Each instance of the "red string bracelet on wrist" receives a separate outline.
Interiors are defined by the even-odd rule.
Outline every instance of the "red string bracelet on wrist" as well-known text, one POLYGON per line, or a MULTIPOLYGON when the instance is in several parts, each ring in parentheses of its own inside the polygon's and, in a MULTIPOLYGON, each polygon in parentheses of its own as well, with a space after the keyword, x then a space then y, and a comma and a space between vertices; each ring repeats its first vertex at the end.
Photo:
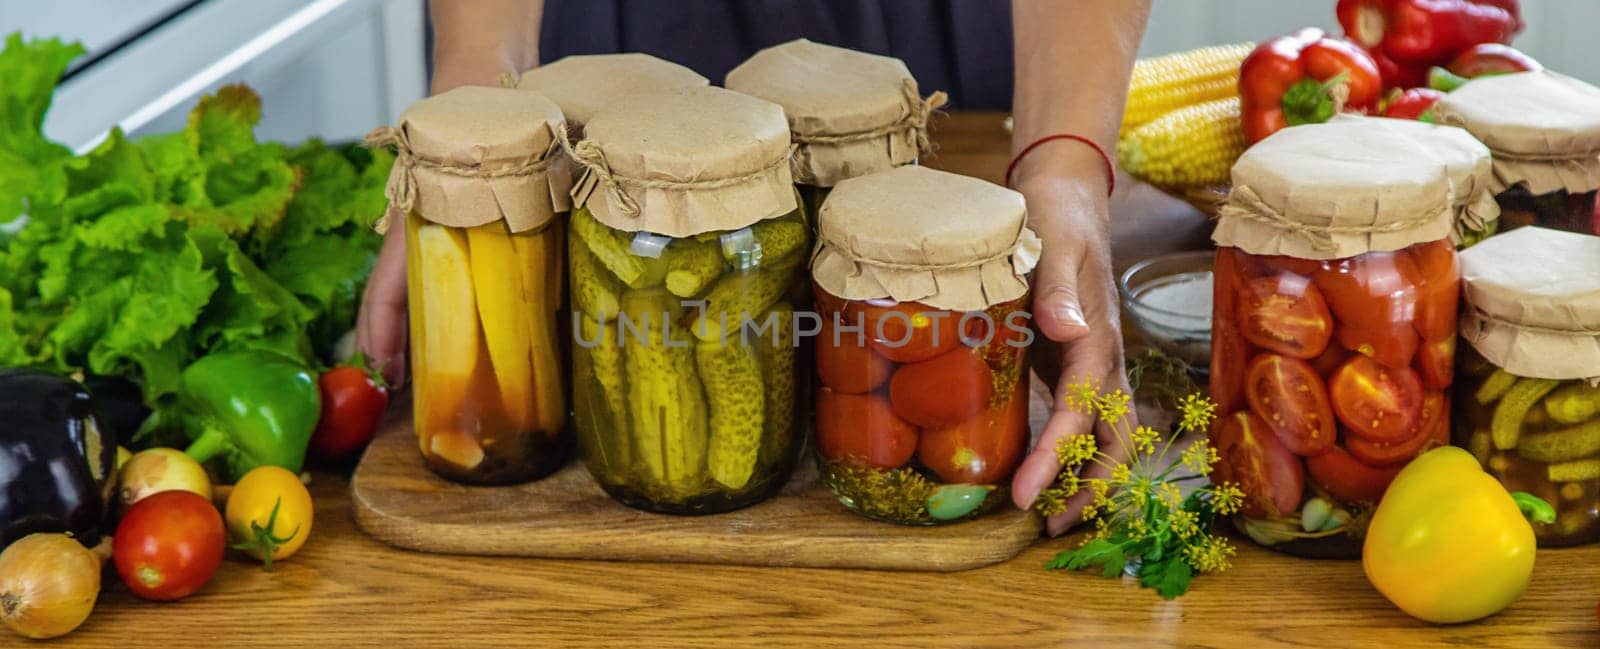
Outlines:
POLYGON ((1041 137, 1023 148, 1008 164, 1005 174, 1005 185, 1010 188, 1013 173, 1016 167, 1024 157, 1043 144, 1057 140, 1069 140, 1079 142, 1089 147, 1099 155, 1105 165, 1108 188, 1107 196, 1111 197, 1115 188, 1115 175, 1114 166, 1111 159, 1107 153, 1099 144, 1088 138, 1080 135, 1067 133, 1058 133, 1041 137))

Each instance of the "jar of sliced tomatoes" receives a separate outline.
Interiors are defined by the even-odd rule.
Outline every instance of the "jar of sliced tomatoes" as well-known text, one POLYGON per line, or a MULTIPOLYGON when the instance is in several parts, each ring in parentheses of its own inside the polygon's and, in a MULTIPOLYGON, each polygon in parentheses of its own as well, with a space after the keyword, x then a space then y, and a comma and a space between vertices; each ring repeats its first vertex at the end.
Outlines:
POLYGON ((1455 351, 1459 269, 1449 234, 1461 208, 1445 166, 1431 163, 1427 149, 1382 118, 1355 118, 1286 129, 1251 148, 1233 168, 1234 187, 1217 225, 1211 391, 1219 413, 1210 438, 1220 457, 1213 479, 1238 484, 1247 500, 1235 524, 1256 541, 1291 553, 1329 557, 1357 557, 1368 514, 1405 463, 1427 448, 1448 443, 1448 409, 1455 351))
POLYGON ((814 345, 818 379, 816 446, 823 478, 843 504, 866 517, 906 524, 935 524, 972 518, 1007 500, 1007 485, 1029 444, 1026 346, 1030 343, 1027 275, 1039 257, 1040 241, 1028 227, 1022 195, 978 179, 911 166, 841 181, 821 210, 818 248, 812 266, 820 326, 814 345))
POLYGON ((1491 149, 1494 159, 1494 181, 1492 189, 1501 207, 1500 231, 1531 225, 1589 234, 1600 234, 1600 219, 1596 218, 1597 193, 1600 184, 1600 88, 1547 70, 1480 77, 1440 100, 1433 109, 1439 123, 1464 127, 1491 149))
POLYGON ((728 73, 725 87, 771 101, 784 107, 796 147, 791 166, 808 220, 815 226, 816 215, 831 188, 844 179, 913 163, 929 148, 928 123, 930 115, 947 101, 942 91, 921 98, 916 82, 903 62, 897 59, 799 39, 764 49, 728 73))
POLYGON ((423 459, 437 475, 467 484, 496 485, 530 481, 555 471, 571 457, 572 438, 567 428, 566 374, 558 314, 563 305, 564 231, 570 175, 552 170, 564 124, 561 110, 538 93, 499 88, 463 87, 419 101, 406 110, 397 126, 378 129, 369 140, 396 146, 399 155, 387 188, 391 206, 404 217, 406 240, 415 429, 423 459))
POLYGON ((1556 507, 1555 522, 1533 524, 1541 546, 1575 545, 1600 540, 1600 238, 1529 226, 1488 240, 1461 254, 1464 293, 1461 360, 1462 374, 1455 400, 1455 442, 1471 451, 1508 490, 1530 492, 1556 507))

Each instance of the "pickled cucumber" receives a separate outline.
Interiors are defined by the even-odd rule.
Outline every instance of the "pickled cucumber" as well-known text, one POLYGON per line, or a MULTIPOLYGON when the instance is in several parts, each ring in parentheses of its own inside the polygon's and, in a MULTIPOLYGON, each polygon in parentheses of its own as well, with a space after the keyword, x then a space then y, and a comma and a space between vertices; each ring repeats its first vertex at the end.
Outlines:
POLYGON ((1547 465, 1547 476, 1550 482, 1575 482, 1591 480, 1600 480, 1600 459, 1589 459, 1547 465))
POLYGON ((694 335, 705 341, 723 340, 724 326, 737 329, 744 320, 758 318, 783 295, 794 279, 794 271, 805 255, 792 254, 749 271, 729 273, 722 276, 704 297, 706 304, 690 328, 694 335))
POLYGON ((778 302, 767 312, 774 320, 775 334, 770 333, 752 342, 760 353, 765 395, 764 403, 766 408, 760 462, 763 467, 776 467, 786 458, 792 445, 795 398, 795 350, 793 338, 794 310, 788 303, 778 302))
POLYGON ((1517 380, 1516 376, 1502 369, 1497 368, 1479 387, 1475 394, 1476 401, 1480 404, 1486 405, 1494 402, 1499 399, 1516 384, 1517 380))
MULTIPOLYGON (((807 237, 805 222, 795 219, 792 214, 780 218, 763 221, 750 227, 755 241, 760 250, 760 258, 764 261, 783 259, 804 247, 807 237)), ((740 251, 723 250, 729 264, 739 268, 738 257, 740 251)))
POLYGON ((1515 381, 1514 385, 1504 393, 1494 411, 1491 422, 1491 432, 1495 448, 1505 450, 1517 448, 1521 433, 1522 423, 1528 412, 1539 400, 1559 385, 1559 381, 1547 379, 1523 378, 1515 381))
POLYGON ((1588 423, 1554 432, 1524 436, 1516 449, 1523 458, 1544 462, 1559 462, 1573 460, 1600 453, 1600 419, 1588 423))
POLYGON ((573 210, 571 217, 571 227, 574 234, 611 274, 630 288, 642 288, 659 284, 665 279, 666 267, 662 260, 634 255, 631 249, 634 234, 614 230, 597 221, 587 209, 580 207, 573 210))
POLYGON ((513 235, 512 240, 519 262, 523 303, 527 310, 527 336, 530 343, 531 370, 538 415, 536 429, 553 436, 565 426, 568 411, 563 370, 559 356, 558 312, 560 305, 559 282, 550 281, 550 275, 559 275, 563 265, 560 231, 556 229, 530 234, 513 235))
POLYGON ((718 483, 734 491, 743 488, 749 481, 755 469, 764 426, 763 384, 759 359, 753 347, 736 338, 725 341, 703 341, 696 344, 695 351, 699 374, 710 408, 710 435, 708 457, 709 475, 718 483))
MULTIPOLYGON (((579 316, 578 320, 583 347, 575 352, 575 357, 593 377, 601 396, 608 422, 595 432, 600 441, 602 456, 608 467, 625 467, 632 461, 633 440, 628 429, 630 420, 626 404, 627 392, 623 348, 619 346, 616 327, 601 324, 591 318, 579 316)), ((584 372, 575 372, 575 376, 583 376, 584 372)))
POLYGON ((668 497, 684 499, 697 495, 703 482, 707 447, 706 407, 700 382, 697 378, 692 344, 683 344, 689 334, 670 325, 649 327, 644 340, 623 341, 631 427, 639 460, 651 481, 668 497), (669 346, 668 339, 680 341, 669 346))
POLYGON ((723 259, 716 244, 691 240, 680 240, 672 243, 661 256, 666 267, 665 284, 668 290, 675 295, 686 298, 698 295, 720 275, 724 268, 723 259))
POLYGON ((1544 410, 1554 422, 1566 424, 1578 424, 1600 415, 1600 386, 1592 386, 1582 381, 1560 388, 1546 397, 1543 402, 1544 410))
POLYGON ((625 321, 621 326, 623 331, 631 336, 633 331, 647 326, 658 327, 664 319, 675 324, 680 320, 687 309, 682 299, 659 287, 627 291, 621 295, 620 311, 625 321))
POLYGON ((572 300, 574 309, 597 319, 601 322, 611 322, 620 310, 620 294, 625 288, 601 266, 597 258, 583 245, 572 245, 570 249, 570 259, 572 283, 572 300))

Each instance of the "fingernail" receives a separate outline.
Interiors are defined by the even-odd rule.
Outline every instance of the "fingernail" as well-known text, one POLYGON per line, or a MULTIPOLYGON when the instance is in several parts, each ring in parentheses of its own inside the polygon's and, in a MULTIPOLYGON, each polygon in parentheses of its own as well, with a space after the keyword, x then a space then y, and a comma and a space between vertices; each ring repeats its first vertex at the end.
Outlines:
POLYGON ((1080 309, 1075 305, 1068 304, 1055 308, 1054 315, 1057 320, 1064 323, 1072 326, 1087 327, 1086 321, 1080 309))

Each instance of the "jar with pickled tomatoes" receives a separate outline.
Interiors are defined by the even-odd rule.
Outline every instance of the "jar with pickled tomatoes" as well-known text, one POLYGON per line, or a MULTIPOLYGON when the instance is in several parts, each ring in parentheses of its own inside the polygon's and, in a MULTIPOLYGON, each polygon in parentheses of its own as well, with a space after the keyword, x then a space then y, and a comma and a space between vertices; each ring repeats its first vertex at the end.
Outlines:
POLYGON ((1600 238, 1529 226, 1488 240, 1461 254, 1464 294, 1460 364, 1462 371, 1455 401, 1455 442, 1471 451, 1508 490, 1535 494, 1555 507, 1557 517, 1553 523, 1533 523, 1541 547, 1572 545, 1600 541, 1600 238))
POLYGON ((399 154, 387 188, 393 212, 404 215, 406 238, 415 433, 424 462, 441 477, 468 484, 497 485, 529 481, 551 473, 570 459, 572 444, 567 427, 566 374, 558 315, 563 306, 564 220, 569 208, 567 175, 550 171, 564 125, 560 109, 539 94, 502 88, 462 87, 419 101, 405 111, 398 126, 375 130, 368 141, 396 146, 399 154))
POLYGON ((917 162, 918 157, 929 149, 928 122, 931 113, 947 101, 943 91, 921 98, 916 82, 903 62, 897 59, 799 39, 761 50, 727 74, 726 88, 775 102, 784 108, 796 147, 791 167, 807 219, 814 225, 817 213, 831 189, 842 180, 917 162))
POLYGON ((814 339, 817 385, 816 451, 823 479, 845 506, 866 517, 904 524, 935 524, 970 519, 1008 501, 1008 483, 1029 446, 1027 346, 1030 342, 1027 275, 1039 257, 1040 241, 1028 227, 1021 194, 974 178, 909 166, 842 181, 821 209, 819 245, 812 264, 820 331, 814 339))
POLYGON ((660 513, 711 514, 748 506, 773 495, 785 484, 796 461, 806 407, 807 365, 799 357, 794 315, 810 306, 804 278, 810 233, 800 215, 789 168, 790 138, 781 108, 766 101, 709 86, 630 95, 594 115, 572 155, 583 171, 576 184, 569 248, 573 308, 575 417, 585 465, 603 489, 623 504, 660 513))
POLYGON ((1285 129, 1251 148, 1233 168, 1234 187, 1217 223, 1211 393, 1218 415, 1209 438, 1221 457, 1211 478, 1239 486, 1246 500, 1234 524, 1259 543, 1294 554, 1324 557, 1358 557, 1365 522, 1396 473, 1421 451, 1449 443, 1449 409, 1456 341, 1459 269, 1450 233, 1462 207, 1447 167, 1432 160, 1418 138, 1401 136, 1415 126, 1381 118, 1354 118, 1285 129))
POLYGON ((1442 98, 1433 109, 1440 124, 1460 126, 1487 145, 1493 155, 1493 191, 1501 208, 1499 232, 1530 225, 1588 234, 1600 234, 1600 216, 1597 212, 1597 198, 1600 188, 1600 88, 1547 70, 1481 77, 1442 98))

